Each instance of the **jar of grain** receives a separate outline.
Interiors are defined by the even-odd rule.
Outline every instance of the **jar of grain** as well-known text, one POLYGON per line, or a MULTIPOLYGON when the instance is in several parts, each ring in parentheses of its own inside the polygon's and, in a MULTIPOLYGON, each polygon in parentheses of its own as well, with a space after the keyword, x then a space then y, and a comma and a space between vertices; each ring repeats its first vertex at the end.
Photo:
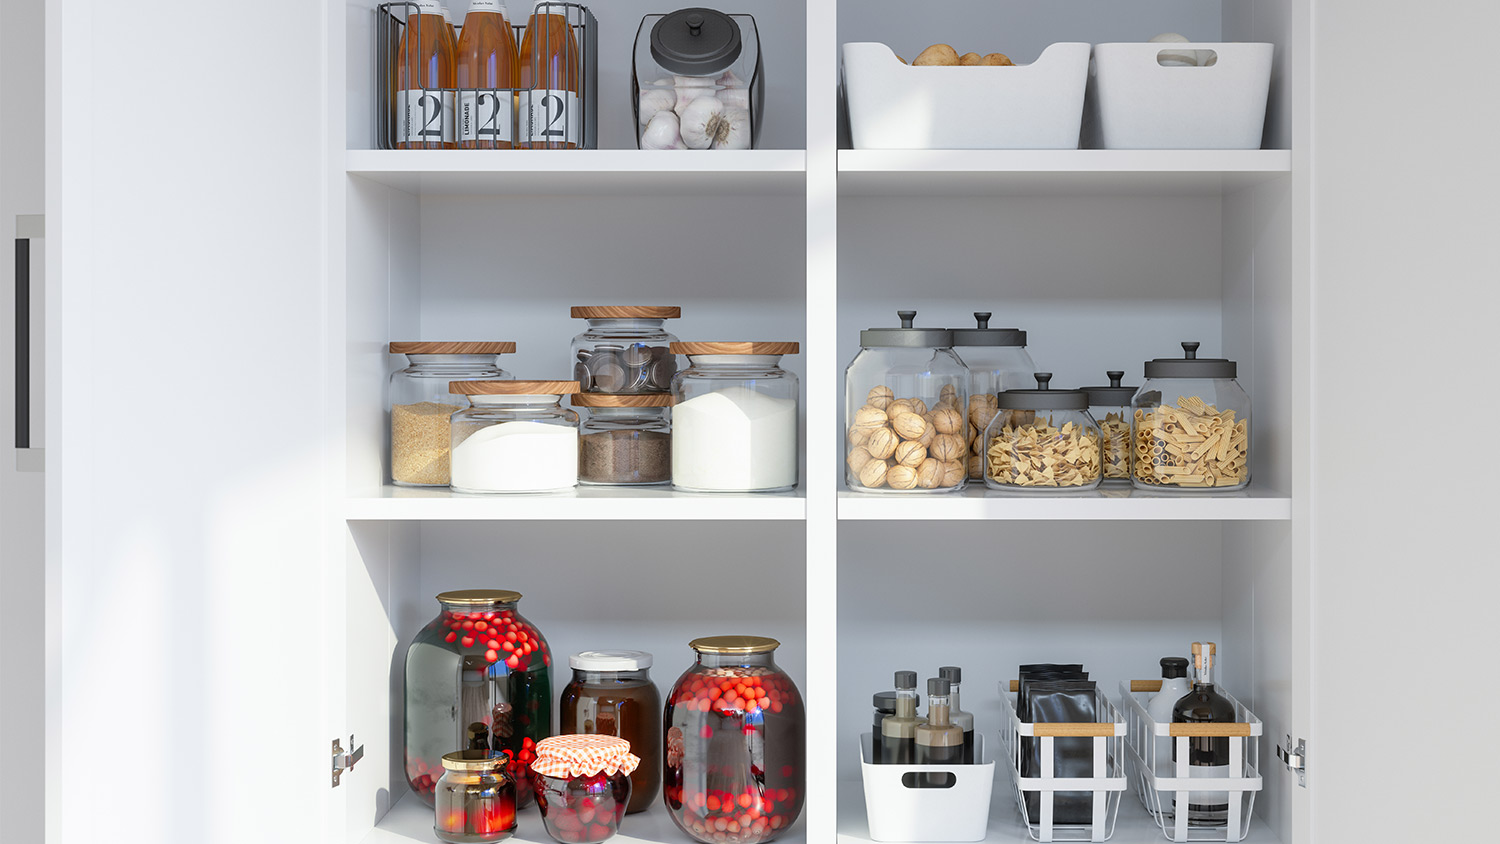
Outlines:
POLYGON ((644 485, 670 483, 671 479, 671 425, 669 416, 673 398, 670 394, 622 395, 595 393, 580 393, 571 398, 572 407, 583 409, 579 443, 579 482, 588 485, 644 485))
POLYGON ((1105 485, 1130 484, 1132 455, 1134 451, 1130 430, 1132 411, 1131 403, 1138 387, 1122 386, 1124 371, 1107 371, 1109 386, 1094 386, 1081 388, 1089 395, 1089 413, 1100 427, 1102 454, 1102 480, 1105 485))
POLYGON ((680 318, 680 308, 673 306, 584 306, 571 308, 571 317, 587 319, 588 328, 572 340, 572 364, 582 392, 625 394, 668 393, 677 368, 676 359, 668 348, 676 338, 664 329, 664 320, 680 318))
POLYGON ((673 413, 672 476, 674 488, 697 492, 776 492, 794 489, 799 477, 799 414, 800 388, 797 376, 780 367, 781 356, 799 352, 798 342, 673 342, 672 353, 688 355, 690 366, 673 379, 675 402, 673 413))
POLYGON ((471 406, 454 414, 451 421, 452 465, 451 487, 455 492, 483 493, 531 493, 569 490, 578 483, 578 413, 560 405, 561 397, 578 393, 577 381, 507 381, 452 381, 450 391, 467 396, 471 406))
POLYGON ((953 346, 971 372, 966 417, 966 462, 969 479, 977 481, 983 478, 984 433, 997 411, 996 396, 1002 391, 1031 387, 1036 366, 1027 350, 1027 332, 1014 328, 989 328, 991 312, 974 312, 976 327, 953 328, 953 346))
POLYGON ((1099 427, 1088 412, 1089 396, 1082 390, 1050 390, 1051 373, 1040 372, 1033 374, 1038 388, 1010 390, 997 395, 998 411, 984 435, 986 444, 986 486, 995 489, 1035 491, 1077 491, 1097 488, 1101 482, 1101 448, 1099 427))
POLYGON ((515 342, 393 342, 389 344, 389 354, 406 356, 408 365, 391 374, 389 386, 390 474, 393 484, 414 487, 447 486, 450 480, 450 415, 468 404, 465 397, 449 392, 449 383, 456 380, 510 380, 513 376, 498 366, 497 356, 516 352, 515 342))
POLYGON ((1159 358, 1145 363, 1146 379, 1132 401, 1132 434, 1135 449, 1132 480, 1137 489, 1176 489, 1211 492, 1242 489, 1249 484, 1249 444, 1250 398, 1236 380, 1237 366, 1233 360, 1197 358, 1198 342, 1183 342, 1183 358, 1159 358))

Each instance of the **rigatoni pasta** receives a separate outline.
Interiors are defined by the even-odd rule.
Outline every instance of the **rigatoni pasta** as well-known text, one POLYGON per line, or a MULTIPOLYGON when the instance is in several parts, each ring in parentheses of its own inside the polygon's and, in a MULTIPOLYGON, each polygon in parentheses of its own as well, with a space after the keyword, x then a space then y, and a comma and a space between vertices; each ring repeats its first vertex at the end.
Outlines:
POLYGON ((1134 413, 1134 475, 1136 480, 1148 485, 1202 488, 1239 486, 1248 479, 1248 419, 1237 419, 1235 410, 1220 410, 1197 396, 1183 396, 1175 404, 1136 409, 1134 413))

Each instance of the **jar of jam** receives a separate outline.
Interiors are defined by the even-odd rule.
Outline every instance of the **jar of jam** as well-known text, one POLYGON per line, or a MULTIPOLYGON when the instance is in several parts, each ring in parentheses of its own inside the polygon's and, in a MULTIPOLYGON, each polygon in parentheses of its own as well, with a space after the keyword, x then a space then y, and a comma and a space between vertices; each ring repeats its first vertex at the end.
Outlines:
POLYGON ((663 779, 668 810, 675 823, 691 837, 706 844, 758 844, 773 839, 789 828, 800 815, 805 795, 805 712, 800 693, 787 675, 774 664, 773 653, 780 643, 773 639, 749 636, 717 636, 691 641, 699 660, 676 681, 665 707, 666 755, 663 779))
POLYGON ((617 737, 598 735, 568 735, 546 738, 537 747, 536 759, 531 763, 532 780, 538 807, 548 834, 561 844, 598 844, 616 834, 629 802, 631 790, 630 775, 637 767, 641 759, 631 752, 629 742, 617 737))
POLYGON ((535 745, 551 733, 550 651, 544 638, 517 610, 520 593, 505 590, 477 589, 439 593, 440 613, 414 636, 405 658, 404 765, 409 786, 426 805, 434 806, 434 786, 444 770, 442 759, 448 753, 465 750, 506 751, 519 808, 530 805, 533 796, 527 766, 535 756, 535 745))
POLYGON ((451 844, 472 844, 498 841, 511 837, 517 828, 515 783, 506 770, 510 761, 508 753, 495 753, 488 750, 464 750, 445 754, 442 759, 443 773, 435 788, 436 800, 434 833, 439 840, 451 844))
POLYGON ((559 735, 598 734, 626 739, 642 760, 631 775, 631 794, 626 813, 636 813, 649 808, 657 795, 661 784, 660 753, 662 741, 661 699, 648 673, 653 661, 652 655, 642 651, 619 650, 585 652, 572 655, 568 660, 574 676, 561 695, 559 735))

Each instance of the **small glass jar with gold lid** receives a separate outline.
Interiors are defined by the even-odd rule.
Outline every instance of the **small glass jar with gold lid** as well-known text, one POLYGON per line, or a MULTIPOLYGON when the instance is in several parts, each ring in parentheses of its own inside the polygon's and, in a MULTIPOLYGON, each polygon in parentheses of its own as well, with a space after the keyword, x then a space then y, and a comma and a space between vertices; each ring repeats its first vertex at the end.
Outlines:
POLYGON ((510 762, 510 753, 479 749, 450 752, 442 757, 443 773, 435 788, 436 799, 434 833, 439 840, 451 844, 482 844, 510 838, 516 830, 516 785, 506 770, 510 762))

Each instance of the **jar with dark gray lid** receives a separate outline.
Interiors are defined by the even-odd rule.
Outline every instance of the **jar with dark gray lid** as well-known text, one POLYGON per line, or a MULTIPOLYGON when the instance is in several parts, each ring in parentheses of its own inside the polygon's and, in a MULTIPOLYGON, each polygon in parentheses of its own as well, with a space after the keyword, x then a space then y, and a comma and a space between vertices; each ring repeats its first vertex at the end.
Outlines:
POLYGON ((1097 488, 1101 481, 1101 456, 1100 429, 1089 412, 1089 394, 1082 390, 1050 390, 1051 372, 1034 373, 1037 389, 1018 389, 1002 392, 997 397, 998 410, 984 436, 986 447, 985 485, 993 489, 1039 491, 1073 491, 1097 488))
POLYGON ((861 332, 860 351, 846 369, 846 482, 851 490, 866 492, 946 492, 961 489, 967 481, 967 409, 970 377, 968 368, 953 348, 954 338, 952 329, 914 327, 916 311, 898 311, 901 327, 868 329, 861 332))
POLYGON ((677 370, 676 358, 670 351, 670 346, 677 338, 664 329, 664 320, 680 318, 680 308, 673 306, 584 306, 571 308, 571 317, 588 320, 588 328, 573 339, 571 353, 574 374, 582 392, 632 395, 670 392, 672 379, 677 370))
POLYGON ((1145 363, 1146 380, 1132 400, 1133 484, 1140 489, 1176 489, 1196 491, 1219 491, 1243 489, 1249 484, 1249 428, 1251 412, 1251 399, 1237 381, 1237 363, 1223 358, 1198 358, 1199 342, 1184 342, 1182 358, 1159 358, 1145 363))
POLYGON ((1104 484, 1129 484, 1131 477, 1131 461, 1134 450, 1130 429, 1132 414, 1131 403, 1138 387, 1122 385, 1124 371, 1113 370, 1105 372, 1111 384, 1104 386, 1081 387, 1089 396, 1090 413, 1100 428, 1102 453, 1102 476, 1104 484))
POLYGON ((644 16, 637 34, 632 73, 638 144, 641 149, 716 149, 727 150, 755 148, 761 131, 764 94, 762 55, 755 18, 747 14, 730 14, 699 7, 644 16))
POLYGON ((984 476, 982 435, 996 413, 996 394, 1011 389, 1025 388, 1032 385, 1032 375, 1037 368, 1026 348, 1027 332, 1014 328, 989 328, 991 312, 974 312, 976 327, 953 329, 955 347, 970 371, 970 390, 966 411, 967 422, 966 433, 968 478, 979 481, 984 476))

